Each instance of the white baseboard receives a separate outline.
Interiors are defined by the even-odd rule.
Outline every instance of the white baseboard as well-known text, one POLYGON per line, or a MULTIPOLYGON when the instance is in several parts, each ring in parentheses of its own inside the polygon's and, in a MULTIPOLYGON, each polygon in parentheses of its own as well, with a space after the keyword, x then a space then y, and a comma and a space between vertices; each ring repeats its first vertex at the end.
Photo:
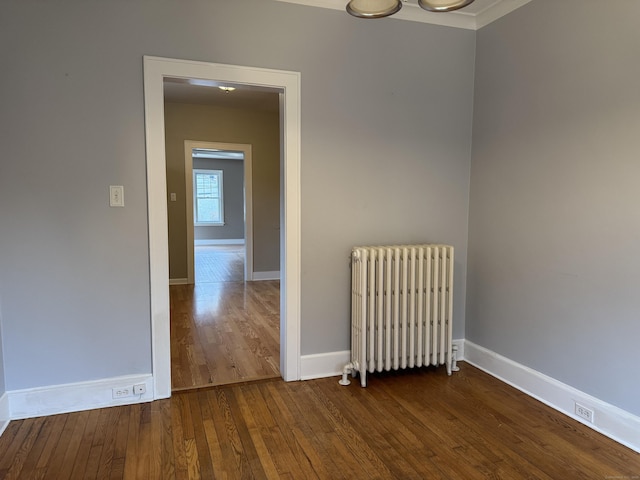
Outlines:
POLYGON ((4 431, 9 424, 10 420, 9 397, 6 391, 0 398, 0 437, 4 431))
MULTIPOLYGON (((351 360, 351 351, 348 350, 318 354, 307 355, 301 356, 301 380, 306 380, 336 376, 342 375, 343 369, 351 360)), ((464 346, 465 342, 463 339, 453 340, 454 345, 458 346, 457 359, 460 360, 464 358, 464 346)))
POLYGON ((199 246, 203 246, 226 245, 244 245, 245 241, 241 238, 242 239, 198 239, 194 240, 194 245, 199 246))
POLYGON ((129 404, 148 402, 153 400, 153 378, 151 374, 145 375, 130 375, 93 381, 11 391, 5 392, 8 397, 9 418, 13 420, 65 413, 129 404), (146 388, 146 393, 117 399, 112 399, 112 389, 117 388, 132 387, 143 383, 146 388))
POLYGON ((609 404, 581 391, 469 341, 465 341, 463 359, 469 363, 553 408, 635 451, 640 453, 640 417, 634 415, 613 405, 609 404), (594 423, 590 423, 575 415, 575 402, 594 410, 594 423))
POLYGON ((267 271, 265 272, 253 272, 253 281, 278 280, 280 279, 280 271, 267 271))
POLYGON ((344 366, 351 361, 351 353, 348 349, 347 351, 342 351, 308 355, 301 356, 301 380, 307 380, 341 375, 344 366))
POLYGON ((184 285, 189 283, 188 279, 186 278, 170 278, 169 281, 169 285, 184 285))

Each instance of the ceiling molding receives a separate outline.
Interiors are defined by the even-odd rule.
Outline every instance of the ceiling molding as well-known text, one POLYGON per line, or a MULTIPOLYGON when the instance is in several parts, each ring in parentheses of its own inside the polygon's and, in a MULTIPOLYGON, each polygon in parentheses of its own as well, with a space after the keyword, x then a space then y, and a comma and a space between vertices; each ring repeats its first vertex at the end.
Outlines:
MULTIPOLYGON (((530 2, 532 0, 477 0, 469 6, 457 11, 445 13, 426 12, 417 5, 417 0, 403 0, 403 8, 391 18, 397 19, 473 30, 477 30, 500 18, 530 2)), ((276 0, 276 1, 344 11, 348 0, 276 0)), ((373 21, 368 19, 364 21, 373 21)))
POLYGON ((483 10, 476 15, 476 24, 475 31, 523 6, 530 2, 532 0, 500 0, 495 2, 489 7, 483 10))

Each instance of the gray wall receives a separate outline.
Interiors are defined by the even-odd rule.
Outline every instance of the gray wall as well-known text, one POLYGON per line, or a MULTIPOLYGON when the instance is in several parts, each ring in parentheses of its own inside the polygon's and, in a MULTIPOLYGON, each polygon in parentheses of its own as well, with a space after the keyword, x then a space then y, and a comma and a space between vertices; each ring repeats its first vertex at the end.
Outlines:
MULTIPOLYGON (((5 379, 5 370, 3 349, 2 320, 2 300, 0 297, 0 398, 4 394, 6 390, 5 379)), ((2 419, 0 417, 0 422, 2 419)))
POLYGON ((479 31, 477 39, 476 79, 471 187, 467 327, 467 339, 637 415, 640 414, 640 389, 633 372, 640 359, 637 341, 640 336, 638 283, 640 279, 640 208, 640 161, 640 63, 639 2, 618 0, 611 9, 594 0, 537 0, 479 31))
POLYGON ((375 23, 352 18, 343 12, 262 0, 165 1, 51 2, 9 0, 0 3, 0 90, 3 94, 0 124, 2 174, 0 178, 0 295, 3 299, 6 387, 11 390, 151 372, 148 237, 146 195, 142 55, 153 55, 297 71, 301 72, 301 151, 302 273, 301 338, 303 355, 349 349, 349 250, 354 244, 398 242, 447 242, 456 246, 455 337, 464 336, 467 229, 475 35, 472 31, 387 19, 375 23), (108 185, 125 185, 125 208, 108 207, 108 185))
MULTIPOLYGON (((194 226, 194 232, 195 240, 244 239, 244 172, 243 161, 224 159, 209 159, 193 158, 193 169, 219 170, 223 171, 223 193, 224 225, 218 226, 194 226)), ((276 264, 279 256, 276 251, 276 264)))
POLYGON ((351 246, 366 244, 443 242, 455 245, 454 338, 464 338, 468 198, 475 33, 470 31, 389 19, 378 22, 353 18, 341 11, 324 12, 315 8, 298 7, 290 10, 302 15, 306 39, 299 48, 302 84, 302 354, 349 350, 350 280, 349 258, 351 246))
MULTIPOLYGON (((184 140, 190 140, 247 144, 252 145, 253 238, 254 242, 254 272, 279 271, 280 253, 279 225, 280 211, 279 198, 280 154, 279 113, 254 109, 219 107, 221 106, 174 103, 165 103, 165 128, 168 192, 177 192, 177 202, 168 202, 169 230, 170 278, 187 278, 187 244, 184 166, 184 140)), ((238 237, 225 238, 243 238, 243 233, 238 237)))

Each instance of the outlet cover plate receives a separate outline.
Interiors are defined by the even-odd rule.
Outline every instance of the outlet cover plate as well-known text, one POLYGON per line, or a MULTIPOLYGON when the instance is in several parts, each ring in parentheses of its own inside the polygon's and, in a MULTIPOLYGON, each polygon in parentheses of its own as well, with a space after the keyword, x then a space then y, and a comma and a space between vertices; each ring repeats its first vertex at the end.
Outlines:
POLYGON ((590 423, 594 423, 594 410, 579 403, 575 402, 575 415, 590 423))

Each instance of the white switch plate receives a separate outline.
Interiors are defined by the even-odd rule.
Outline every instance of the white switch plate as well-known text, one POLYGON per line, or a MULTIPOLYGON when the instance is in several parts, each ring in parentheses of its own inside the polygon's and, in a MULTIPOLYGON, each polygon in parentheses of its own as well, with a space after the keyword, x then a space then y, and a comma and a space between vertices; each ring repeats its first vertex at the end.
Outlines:
POLYGON ((124 207, 124 186, 115 186, 113 185, 109 187, 110 191, 110 207, 124 207))
POLYGON ((172 193, 174 192, 170 193, 170 201, 174 202, 177 201, 177 197, 176 193, 172 193))

